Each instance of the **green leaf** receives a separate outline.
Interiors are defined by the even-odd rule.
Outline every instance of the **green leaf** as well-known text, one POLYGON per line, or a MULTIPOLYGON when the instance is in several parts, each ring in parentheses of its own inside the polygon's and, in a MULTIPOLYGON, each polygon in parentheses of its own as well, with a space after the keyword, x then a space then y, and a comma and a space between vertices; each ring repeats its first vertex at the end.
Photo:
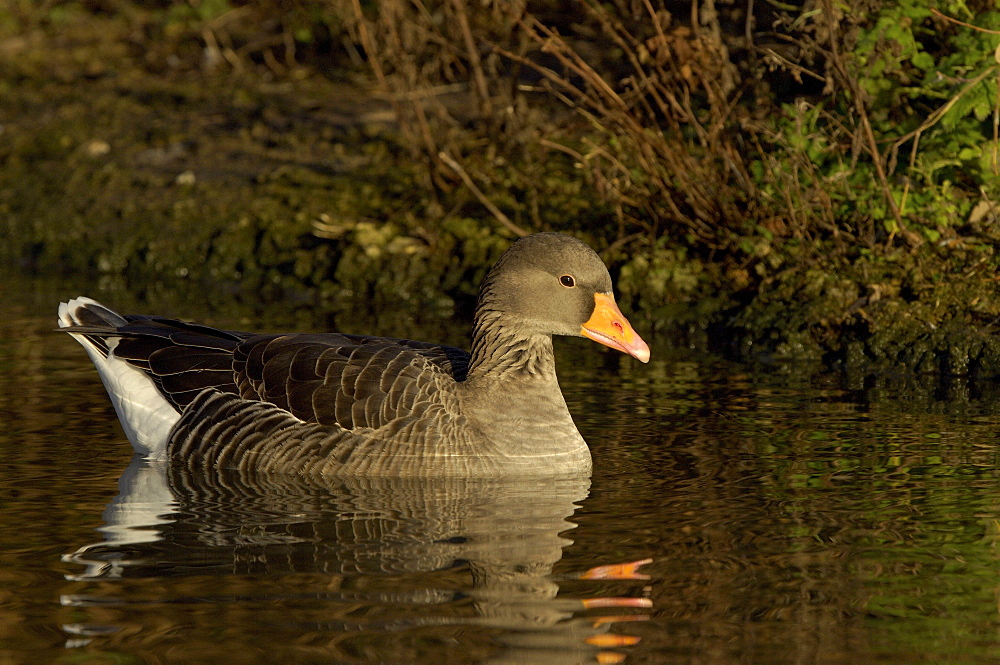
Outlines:
POLYGON ((921 51, 914 55, 911 61, 913 65, 925 71, 933 69, 935 65, 934 57, 925 51, 921 51))

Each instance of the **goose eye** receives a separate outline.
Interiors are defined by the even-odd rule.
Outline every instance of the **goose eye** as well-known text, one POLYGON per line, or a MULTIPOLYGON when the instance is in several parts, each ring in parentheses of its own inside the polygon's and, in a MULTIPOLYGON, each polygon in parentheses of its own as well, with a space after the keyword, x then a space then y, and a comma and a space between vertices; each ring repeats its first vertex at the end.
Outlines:
POLYGON ((573 276, 568 274, 563 274, 565 275, 560 276, 560 282, 563 286, 568 287, 575 287, 575 280, 573 276))

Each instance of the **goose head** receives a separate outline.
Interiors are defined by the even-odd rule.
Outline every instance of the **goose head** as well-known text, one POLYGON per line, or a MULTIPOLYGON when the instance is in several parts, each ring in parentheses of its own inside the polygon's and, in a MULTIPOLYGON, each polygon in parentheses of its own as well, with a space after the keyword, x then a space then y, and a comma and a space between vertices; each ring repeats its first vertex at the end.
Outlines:
POLYGON ((556 233, 540 233, 520 239, 504 253, 485 278, 480 294, 476 316, 478 333, 482 327, 500 326, 525 337, 560 335, 584 337, 625 353, 645 363, 649 360, 650 350, 619 309, 614 298, 611 277, 603 261, 589 246, 574 238, 556 233))

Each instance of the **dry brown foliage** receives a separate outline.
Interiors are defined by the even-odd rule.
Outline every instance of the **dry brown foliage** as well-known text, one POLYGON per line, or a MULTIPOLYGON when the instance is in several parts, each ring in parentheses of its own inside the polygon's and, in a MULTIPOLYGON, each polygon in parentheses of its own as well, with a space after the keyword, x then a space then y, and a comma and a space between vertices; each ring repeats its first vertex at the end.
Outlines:
POLYGON ((729 128, 742 87, 724 41, 719 16, 711 0, 691 4, 691 14, 681 21, 652 0, 620 0, 612 5, 579 3, 568 16, 549 4, 507 0, 471 4, 456 0, 383 0, 371 16, 354 0, 357 38, 366 51, 381 90, 394 104, 410 143, 428 157, 439 179, 463 176, 463 156, 481 147, 462 133, 474 125, 492 150, 541 154, 553 150, 569 155, 589 176, 603 198, 619 215, 619 237, 629 234, 685 236, 709 250, 727 249, 746 218, 752 185, 740 146, 729 128), (536 110, 555 97, 575 112, 574 117, 549 105, 545 116, 536 110))

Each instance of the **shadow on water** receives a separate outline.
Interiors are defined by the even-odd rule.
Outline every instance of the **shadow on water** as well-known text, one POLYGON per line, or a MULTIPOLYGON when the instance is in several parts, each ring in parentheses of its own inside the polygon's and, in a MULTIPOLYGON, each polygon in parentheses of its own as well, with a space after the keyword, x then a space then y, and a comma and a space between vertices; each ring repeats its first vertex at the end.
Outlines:
MULTIPOLYGON (((544 663, 619 662, 625 655, 599 648, 633 644, 639 639, 610 632, 613 624, 647 618, 633 609, 618 610, 626 616, 596 616, 587 609, 649 607, 649 600, 640 596, 613 598, 576 598, 561 596, 552 566, 561 559, 576 504, 588 496, 589 477, 536 480, 402 479, 332 479, 321 484, 300 478, 268 476, 254 477, 134 460, 119 480, 119 493, 104 510, 103 539, 63 558, 81 569, 67 578, 96 589, 62 595, 61 605, 81 610, 86 618, 63 626, 72 645, 113 650, 124 637, 134 650, 137 631, 163 646, 164 638, 153 626, 167 604, 182 608, 188 619, 211 615, 211 626, 226 626, 227 642, 254 645, 256 632, 267 631, 271 658, 305 641, 313 652, 338 661, 364 659, 364 653, 393 661, 440 662, 445 657, 493 663, 544 663), (108 583, 144 579, 139 599, 108 583), (150 594, 151 580, 168 580, 166 595, 150 594), (263 578, 264 584, 248 584, 248 577, 263 578), (280 579, 294 579, 281 591, 280 579), (220 613, 235 620, 220 621, 220 613)), ((634 570, 626 566, 625 579, 635 579, 634 570)), ((201 641, 189 633, 186 642, 201 641)), ((596 576, 609 579, 607 569, 596 576)))

